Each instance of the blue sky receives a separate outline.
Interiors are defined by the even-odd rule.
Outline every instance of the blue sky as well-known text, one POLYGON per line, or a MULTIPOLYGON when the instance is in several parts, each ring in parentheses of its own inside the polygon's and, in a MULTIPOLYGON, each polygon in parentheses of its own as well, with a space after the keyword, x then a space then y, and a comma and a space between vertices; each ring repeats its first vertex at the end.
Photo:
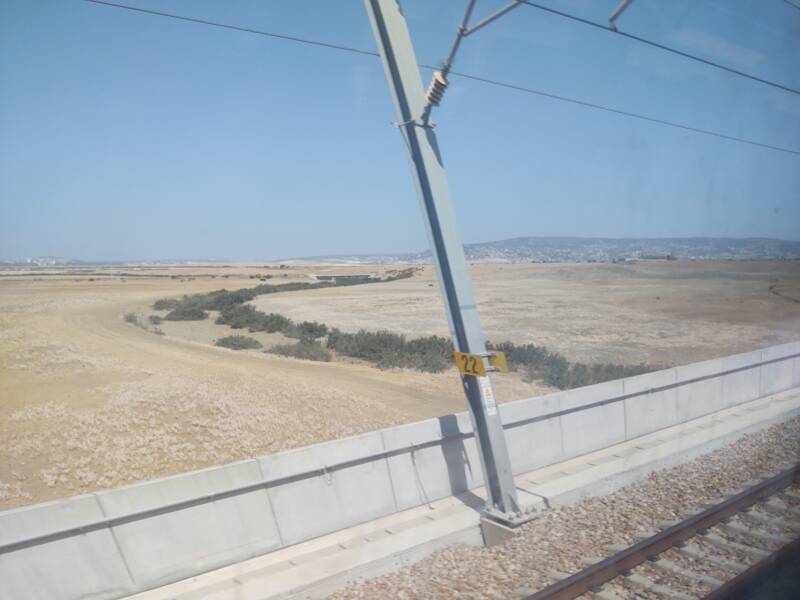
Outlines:
MULTIPOLYGON (((305 255, 415 251, 427 246, 416 194, 379 59, 68 0, 1 0, 0 5, 0 258, 50 254, 90 260, 181 258, 265 259, 305 255)), ((635 237, 710 236, 800 238, 800 157, 649 123, 455 77, 435 120, 463 239, 470 243, 524 235, 635 237)), ((800 151, 800 97, 524 6, 465 41, 454 69, 800 151)), ((800 11, 779 0, 636 0, 619 21, 621 29, 800 89, 800 11)), ((372 50, 375 44, 361 0, 129 0, 133 5, 372 50)), ((403 0, 419 62, 433 64, 444 59, 464 7, 462 0, 403 0)), ((542 0, 559 10, 604 22, 617 0, 542 0)), ((477 0, 476 16, 488 14, 504 2, 477 0)))

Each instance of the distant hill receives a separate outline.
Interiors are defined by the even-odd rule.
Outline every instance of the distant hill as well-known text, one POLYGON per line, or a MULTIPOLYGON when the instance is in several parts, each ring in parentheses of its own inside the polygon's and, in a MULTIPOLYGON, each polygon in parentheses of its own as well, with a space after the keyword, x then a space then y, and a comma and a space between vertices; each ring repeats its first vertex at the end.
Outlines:
MULTIPOLYGON (((472 261, 499 262, 604 262, 643 259, 664 259, 671 258, 684 260, 721 259, 746 260, 779 259, 800 259, 800 241, 790 241, 767 238, 593 238, 571 237, 519 237, 510 239, 465 245, 466 257, 472 261)), ((0 268, 13 268, 101 266, 163 266, 222 265, 237 261, 214 260, 210 259, 92 262, 52 256, 35 257, 0 261, 0 268)), ((341 264, 427 263, 431 260, 430 251, 395 254, 334 255, 303 257, 294 259, 341 264)))
MULTIPOLYGON (((800 242, 761 238, 591 238, 569 237, 521 237, 503 240, 464 245, 466 256, 470 261, 536 262, 574 262, 626 260, 654 258, 671 258, 687 260, 714 259, 753 260, 764 259, 800 259, 800 242)), ((311 260, 344 264, 371 264, 401 262, 430 262, 430 252, 426 252, 391 255, 345 255, 306 257, 311 260)))

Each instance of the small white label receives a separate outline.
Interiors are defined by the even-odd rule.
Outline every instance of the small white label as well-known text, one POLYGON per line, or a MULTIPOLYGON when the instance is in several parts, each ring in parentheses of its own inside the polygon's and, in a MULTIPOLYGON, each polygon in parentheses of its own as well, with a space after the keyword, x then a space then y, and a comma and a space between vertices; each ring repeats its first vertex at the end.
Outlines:
POLYGON ((493 416, 497 414, 497 407, 491 383, 488 377, 480 377, 480 383, 483 394, 485 408, 488 416, 493 416))

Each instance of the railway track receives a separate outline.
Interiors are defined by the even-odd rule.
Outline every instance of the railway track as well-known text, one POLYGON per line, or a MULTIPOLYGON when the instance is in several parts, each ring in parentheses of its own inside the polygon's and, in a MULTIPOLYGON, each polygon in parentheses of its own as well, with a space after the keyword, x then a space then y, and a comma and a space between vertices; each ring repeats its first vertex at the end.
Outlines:
POLYGON ((580 597, 613 600, 636 597, 669 598, 679 600, 702 598, 717 600, 730 597, 774 564, 800 549, 800 464, 797 464, 679 522, 663 524, 663 529, 626 548, 613 548, 615 554, 526 597, 526 600, 569 600, 580 597))

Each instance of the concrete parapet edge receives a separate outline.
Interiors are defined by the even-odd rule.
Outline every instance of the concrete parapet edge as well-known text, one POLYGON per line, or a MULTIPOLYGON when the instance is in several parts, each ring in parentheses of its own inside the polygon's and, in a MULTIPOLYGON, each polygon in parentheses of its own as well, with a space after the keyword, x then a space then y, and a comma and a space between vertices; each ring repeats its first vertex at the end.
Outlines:
MULTIPOLYGON (((43 569, 71 580, 70 573, 80 573, 83 583, 54 585, 50 598, 72 600, 83 597, 110 598, 156 586, 387 515, 480 487, 483 481, 469 415, 465 412, 340 439, 246 461, 0 513, 0 578, 23 582, 28 576, 19 566, 22 557, 39 572, 61 554, 70 554, 63 568, 43 569), (174 558, 154 565, 154 554, 168 553, 174 558)), ((559 462, 800 385, 800 342, 797 342, 500 405, 515 474, 559 462)))
MULTIPOLYGON (((481 544, 480 512, 468 494, 435 501, 430 507, 417 507, 334 533, 225 568, 135 596, 130 600, 228 600, 234 597, 240 600, 320 599, 348 585, 398 569, 423 558, 440 548, 455 543, 481 544)), ((687 461, 734 441, 743 435, 800 415, 800 396, 784 394, 750 402, 746 407, 730 409, 633 440, 517 476, 515 482, 521 491, 532 490, 540 509, 574 504, 585 497, 608 494, 654 471, 687 461)), ((478 501, 486 491, 479 487, 474 494, 478 501)))

